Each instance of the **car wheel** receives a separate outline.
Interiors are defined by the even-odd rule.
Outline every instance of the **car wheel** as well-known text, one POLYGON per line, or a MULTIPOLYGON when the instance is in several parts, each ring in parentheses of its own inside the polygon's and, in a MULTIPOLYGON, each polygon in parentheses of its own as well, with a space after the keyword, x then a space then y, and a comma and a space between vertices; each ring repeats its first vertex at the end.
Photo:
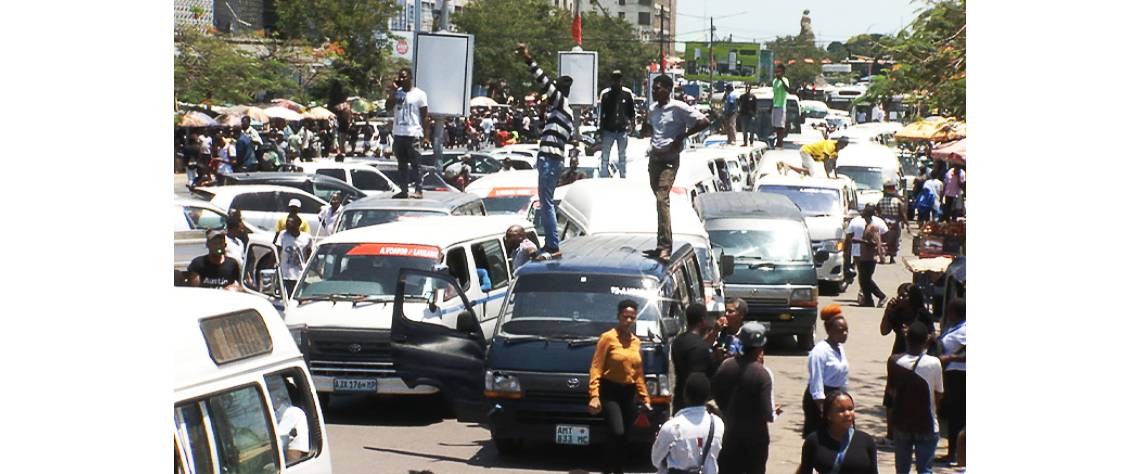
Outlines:
POLYGON ((796 336, 797 342, 797 348, 804 351, 809 351, 813 348, 815 343, 814 338, 814 328, 809 332, 805 333, 801 333, 796 336))
POLYGON ((493 443, 500 456, 512 456, 517 454, 521 451, 522 445, 522 441, 517 439, 507 438, 492 436, 493 443))

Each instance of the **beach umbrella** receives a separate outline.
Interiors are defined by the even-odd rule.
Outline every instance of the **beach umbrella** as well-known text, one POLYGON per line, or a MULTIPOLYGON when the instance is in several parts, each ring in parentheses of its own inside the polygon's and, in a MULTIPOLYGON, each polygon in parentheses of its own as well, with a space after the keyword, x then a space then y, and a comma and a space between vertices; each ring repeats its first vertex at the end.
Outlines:
POLYGON ((305 107, 298 103, 291 100, 282 98, 278 98, 271 101, 272 104, 292 110, 299 113, 303 113, 306 109, 305 107))
POLYGON ((183 114, 179 122, 179 126, 188 127, 207 127, 219 125, 218 121, 201 112, 195 111, 183 114))
POLYGON ((335 114, 327 109, 323 107, 313 107, 303 114, 303 118, 309 119, 322 120, 329 120, 335 118, 335 114))
POLYGON ((931 156, 935 159, 946 161, 950 163, 960 164, 964 166, 966 163, 966 139, 963 139, 942 144, 936 147, 931 150, 931 156))
POLYGON ((493 107, 499 105, 496 101, 488 97, 482 96, 472 98, 470 102, 470 106, 475 107, 493 107))
POLYGON ((264 113, 270 118, 276 118, 283 119, 289 122, 302 120, 303 116, 302 114, 290 108, 288 108, 282 105, 276 105, 264 109, 264 113))

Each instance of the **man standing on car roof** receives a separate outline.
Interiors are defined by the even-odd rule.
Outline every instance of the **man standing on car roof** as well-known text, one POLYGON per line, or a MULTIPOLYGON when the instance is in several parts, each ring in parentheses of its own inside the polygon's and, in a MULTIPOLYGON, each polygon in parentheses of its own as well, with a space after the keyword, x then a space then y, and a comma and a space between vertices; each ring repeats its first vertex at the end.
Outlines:
MULTIPOLYGON (((666 260, 672 255, 672 236, 669 198, 679 164, 680 154, 688 137, 702 131, 710 125, 706 116, 684 102, 672 98, 673 80, 669 75, 659 75, 653 79, 652 90, 653 104, 649 107, 647 123, 652 127, 648 165, 649 180, 657 201, 658 225, 657 248, 649 253, 651 257, 666 260)), ((551 227, 555 216, 550 215, 551 227)))
POLYGON ((409 178, 414 184, 416 191, 409 196, 417 199, 422 198, 422 176, 420 170, 420 142, 431 125, 431 121, 428 117, 428 98, 425 92, 412 84, 412 74, 410 68, 401 68, 396 81, 391 86, 392 91, 386 101, 386 109, 392 112, 394 119, 394 140, 393 147, 398 163, 398 173, 400 192, 391 197, 396 198, 409 198, 408 188, 409 178))
POLYGON ((783 145, 783 141, 786 134, 785 122, 786 118, 786 102, 789 88, 791 88, 788 79, 784 76, 785 70, 785 66, 781 64, 775 66, 775 77, 772 83, 773 98, 772 101, 771 122, 776 134, 776 138, 775 149, 782 149, 783 145))
POLYGON ((610 177, 609 167, 610 151, 616 140, 618 150, 618 161, 617 166, 620 178, 625 178, 627 157, 628 133, 635 117, 633 91, 622 86, 622 71, 614 70, 611 74, 611 86, 601 92, 598 104, 598 124, 600 125, 602 142, 600 172, 602 177, 610 177))
POLYGON ((542 260, 560 255, 558 234, 554 209, 553 194, 562 170, 564 158, 564 148, 572 135, 573 125, 572 113, 569 106, 568 97, 573 80, 568 76, 560 76, 556 82, 550 80, 530 54, 525 44, 519 43, 515 51, 528 66, 541 94, 545 95, 547 108, 545 126, 541 135, 536 168, 538 172, 538 190, 542 222, 546 241, 538 258, 542 260))

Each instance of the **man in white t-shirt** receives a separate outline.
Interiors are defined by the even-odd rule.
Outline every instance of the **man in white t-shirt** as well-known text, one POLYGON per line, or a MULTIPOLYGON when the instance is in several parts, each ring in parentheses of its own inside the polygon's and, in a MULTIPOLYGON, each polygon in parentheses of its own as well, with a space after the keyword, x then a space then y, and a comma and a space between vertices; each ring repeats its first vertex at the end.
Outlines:
POLYGON ((285 288, 287 294, 291 295, 297 282, 301 278, 304 265, 312 251, 312 239, 309 233, 300 231, 301 218, 296 215, 289 215, 286 220, 286 228, 277 235, 274 241, 279 249, 281 258, 280 269, 285 288))
POLYGON ((410 178, 414 184, 415 190, 410 197, 418 199, 422 198, 422 176, 420 172, 420 143, 425 137, 430 140, 430 134, 425 135, 425 131, 430 128, 431 122, 428 116, 428 97, 424 91, 412 85, 412 74, 409 68, 402 68, 399 72, 397 79, 392 85, 392 91, 386 102, 386 110, 391 111, 394 121, 393 134, 394 138, 393 150, 398 162, 398 179, 401 191, 392 197, 397 198, 409 198, 408 187, 410 178))
POLYGON ((334 226, 337 220, 341 215, 344 209, 342 205, 343 201, 343 194, 339 191, 334 191, 330 196, 330 204, 323 207, 318 215, 319 225, 318 232, 318 236, 326 236, 331 235, 334 231, 334 226))
POLYGON ((893 393, 893 405, 890 414, 893 428, 896 472, 910 472, 911 461, 915 461, 917 473, 930 473, 939 439, 939 428, 937 416, 937 408, 944 392, 942 366, 938 358, 925 354, 930 332, 924 323, 917 321, 908 327, 906 338, 907 344, 907 353, 893 355, 888 360, 887 390, 893 393))
POLYGON ((860 217, 852 219, 846 230, 845 252, 849 252, 854 259, 858 274, 861 293, 863 297, 861 306, 872 306, 872 296, 878 297, 878 306, 885 304, 886 296, 872 279, 876 266, 876 259, 881 263, 885 263, 881 238, 889 229, 885 222, 875 214, 876 210, 873 205, 868 204, 863 210, 860 217), (868 223, 874 228, 874 232, 867 232, 868 223))

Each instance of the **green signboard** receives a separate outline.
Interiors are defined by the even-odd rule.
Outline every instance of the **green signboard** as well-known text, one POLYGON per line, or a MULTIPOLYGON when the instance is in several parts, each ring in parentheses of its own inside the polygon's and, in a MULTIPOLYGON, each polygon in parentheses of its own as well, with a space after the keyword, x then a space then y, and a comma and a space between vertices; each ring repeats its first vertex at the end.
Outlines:
POLYGON ((770 51, 762 50, 757 43, 741 43, 715 42, 710 50, 708 42, 686 42, 684 57, 686 79, 709 80, 711 75, 712 81, 757 81, 770 76, 772 56, 770 51), (763 60, 767 56, 767 69, 763 60))

